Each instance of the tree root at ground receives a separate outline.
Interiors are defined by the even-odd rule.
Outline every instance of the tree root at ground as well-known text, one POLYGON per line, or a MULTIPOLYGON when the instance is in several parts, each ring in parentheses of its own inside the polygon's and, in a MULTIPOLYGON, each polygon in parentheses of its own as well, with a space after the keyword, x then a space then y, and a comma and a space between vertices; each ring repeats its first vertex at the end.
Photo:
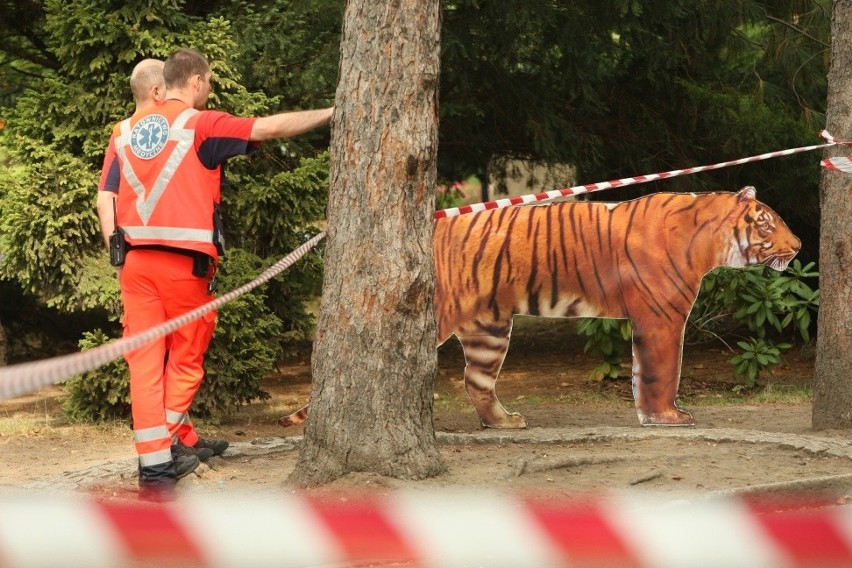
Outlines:
POLYGON ((586 457, 576 458, 567 458, 552 460, 544 460, 536 456, 531 458, 523 457, 516 460, 512 467, 512 473, 505 477, 519 477, 524 474, 537 473, 565 468, 569 468, 587 465, 596 465, 617 462, 627 460, 626 456, 620 456, 597 458, 590 458, 586 457))

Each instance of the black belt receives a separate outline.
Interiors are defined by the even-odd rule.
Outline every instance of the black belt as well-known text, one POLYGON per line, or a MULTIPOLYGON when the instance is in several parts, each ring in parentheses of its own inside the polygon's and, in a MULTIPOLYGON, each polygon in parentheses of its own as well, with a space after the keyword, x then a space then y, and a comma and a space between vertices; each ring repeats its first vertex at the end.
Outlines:
POLYGON ((192 250, 162 245, 132 245, 128 244, 127 249, 128 251, 135 250, 153 250, 187 256, 194 258, 200 255, 207 256, 206 254, 192 250))
POLYGON ((207 276, 207 270, 209 266, 213 261, 211 256, 201 252, 163 245, 132 245, 128 244, 127 251, 138 250, 152 250, 182 255, 187 256, 193 259, 193 275, 200 277, 207 276))

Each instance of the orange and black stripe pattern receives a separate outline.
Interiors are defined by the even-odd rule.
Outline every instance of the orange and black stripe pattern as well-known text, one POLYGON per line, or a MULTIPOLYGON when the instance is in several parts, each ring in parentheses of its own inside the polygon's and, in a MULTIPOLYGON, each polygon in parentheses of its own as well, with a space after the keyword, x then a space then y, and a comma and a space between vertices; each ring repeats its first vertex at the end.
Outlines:
POLYGON ((773 210, 755 199, 755 188, 747 187, 736 193, 680 194, 663 192, 623 203, 576 202, 498 209, 437 220, 433 254, 436 271, 435 309, 441 343, 454 333, 462 342, 467 360, 466 379, 472 397, 493 399, 486 406, 495 406, 494 383, 508 345, 513 316, 630 318, 634 325, 634 371, 635 381, 678 383, 683 328, 697 295, 702 277, 715 267, 765 264, 782 271, 800 248, 799 241, 773 210), (667 342, 667 349, 651 348, 650 342, 667 342))

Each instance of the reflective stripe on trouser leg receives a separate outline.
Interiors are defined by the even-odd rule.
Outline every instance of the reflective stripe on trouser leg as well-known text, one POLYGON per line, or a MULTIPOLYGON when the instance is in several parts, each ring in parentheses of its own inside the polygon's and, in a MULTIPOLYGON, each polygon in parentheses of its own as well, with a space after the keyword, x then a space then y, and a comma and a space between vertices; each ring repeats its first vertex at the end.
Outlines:
POLYGON ((154 466, 171 462, 172 458, 170 449, 171 443, 171 438, 169 434, 168 429, 165 425, 152 428, 134 430, 134 438, 140 465, 144 467, 154 466))
POLYGON ((177 480, 177 475, 171 452, 171 440, 167 428, 164 424, 153 428, 134 430, 135 445, 139 461, 139 485, 152 486, 162 489, 173 487, 177 480))
POLYGON ((191 447, 195 445, 199 438, 189 418, 188 413, 182 413, 176 412, 167 408, 166 413, 167 424, 170 432, 173 432, 172 437, 173 440, 179 440, 186 445, 191 447))

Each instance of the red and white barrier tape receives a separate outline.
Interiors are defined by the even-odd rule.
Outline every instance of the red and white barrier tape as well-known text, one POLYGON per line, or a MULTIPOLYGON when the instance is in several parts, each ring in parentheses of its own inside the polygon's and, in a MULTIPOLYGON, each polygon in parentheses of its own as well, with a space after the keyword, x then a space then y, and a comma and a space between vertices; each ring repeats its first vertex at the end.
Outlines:
POLYGON ((323 239, 326 233, 320 233, 299 247, 272 266, 254 280, 202 306, 164 323, 132 336, 113 341, 90 350, 45 360, 18 364, 0 368, 0 400, 13 398, 65 380, 79 374, 93 370, 150 341, 168 334, 237 298, 266 282, 293 264, 323 239))
POLYGON ((640 567, 852 567, 852 509, 847 506, 774 512, 739 499, 730 498, 664 506, 660 495, 611 495, 585 499, 543 499, 483 492, 429 494, 411 491, 382 496, 324 500, 285 493, 263 496, 191 495, 166 505, 125 502, 98 502, 76 496, 47 496, 19 495, 0 499, 0 567, 58 566, 69 567, 165 565, 207 567, 289 567, 405 564, 426 567, 486 566, 491 567, 621 566, 640 567))
MULTIPOLYGON (((152 340, 172 332, 180 327, 225 304, 267 281, 291 265, 320 241, 326 234, 320 233, 264 272, 259 278, 197 309, 137 335, 112 342, 87 351, 46 360, 26 363, 0 368, 0 401, 23 395, 48 385, 57 383, 79 374, 93 370, 152 340)), ((852 145, 852 141, 837 141, 824 129, 820 134, 828 143, 766 153, 760 155, 709 165, 577 186, 569 188, 440 210, 435 212, 434 219, 451 217, 474 212, 542 201, 570 195, 574 195, 653 181, 711 170, 838 145, 852 145)), ((852 173, 850 158, 832 158, 821 161, 825 168, 852 173)))
POLYGON ((852 141, 837 141, 825 129, 819 133, 828 143, 765 153, 745 158, 708 165, 620 179, 577 186, 535 194, 531 194, 435 211, 434 219, 450 217, 492 209, 498 209, 516 205, 527 204, 566 196, 575 195, 648 182, 707 171, 769 159, 839 145, 852 145, 852 141))
POLYGON ((852 173, 852 157, 836 157, 834 158, 825 159, 821 161, 821 166, 827 169, 837 171, 848 173, 852 173))

